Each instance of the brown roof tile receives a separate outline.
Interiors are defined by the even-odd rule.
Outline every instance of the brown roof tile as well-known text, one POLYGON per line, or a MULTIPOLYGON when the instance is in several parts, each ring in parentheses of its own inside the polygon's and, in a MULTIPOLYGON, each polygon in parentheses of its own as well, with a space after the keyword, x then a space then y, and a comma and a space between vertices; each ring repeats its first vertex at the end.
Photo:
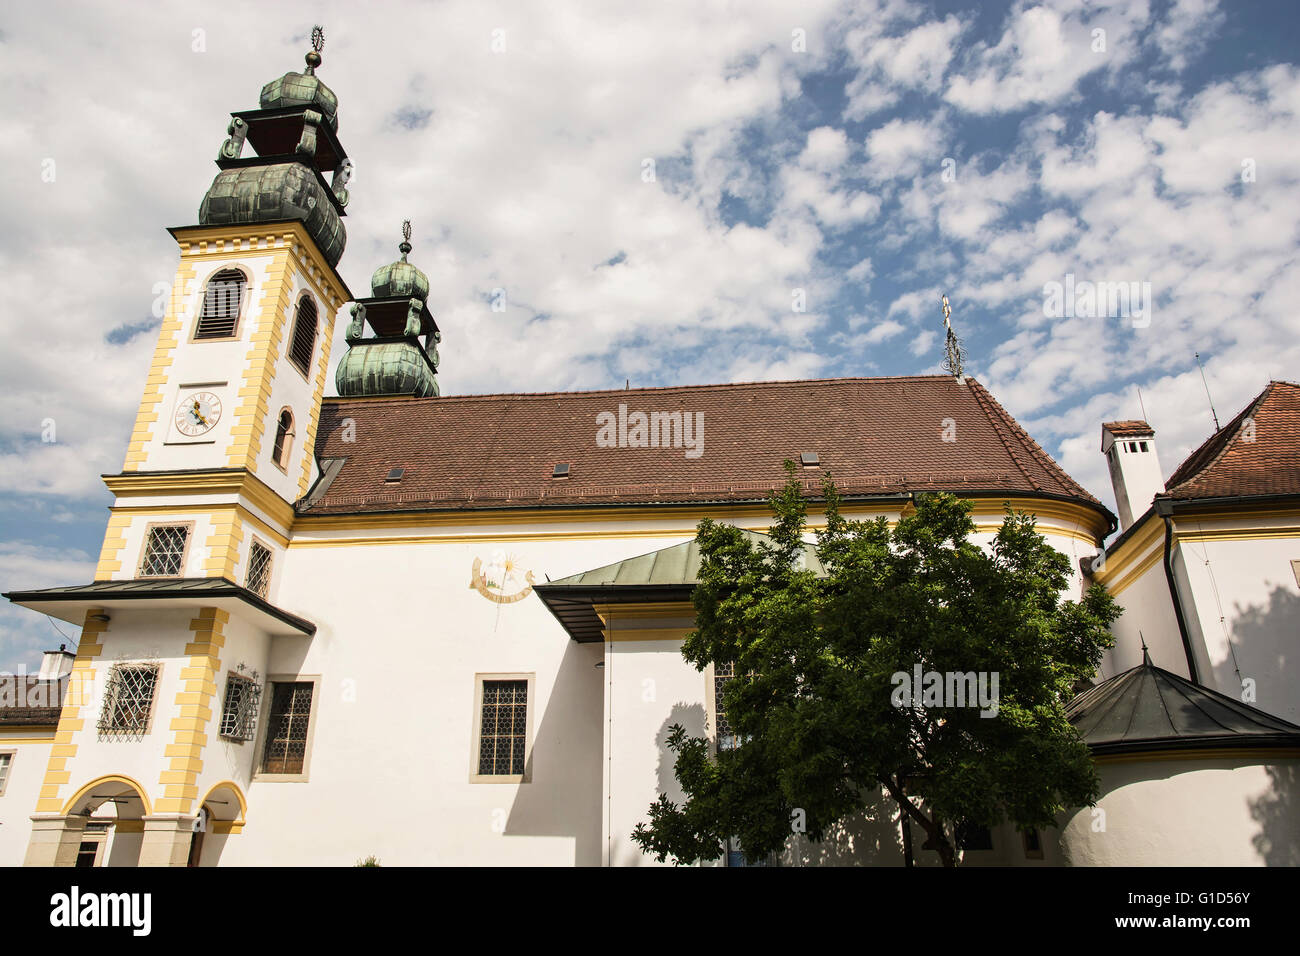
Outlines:
POLYGON ((1102 428, 1117 437, 1133 437, 1154 435, 1154 430, 1147 422, 1140 420, 1122 420, 1108 423, 1103 423, 1102 428))
POLYGON ((1239 496, 1300 494, 1300 384, 1274 380, 1245 409, 1198 448, 1177 468, 1166 483, 1166 492, 1161 496, 1180 500, 1239 496))
MULTIPOLYGON (((1065 474, 974 378, 962 384, 944 375, 820 380, 555 393, 460 396, 420 399, 327 399, 323 407, 317 456, 348 460, 321 496, 299 506, 308 515, 389 511, 760 500, 784 482, 783 461, 814 451, 845 494, 864 495, 945 489, 964 493, 1035 494, 1076 499, 1110 517, 1102 505, 1065 474), (621 404, 630 412, 690 412, 704 415, 703 455, 689 459, 681 447, 639 448, 597 446, 597 416, 604 411, 617 415, 621 404), (556 463, 570 464, 570 478, 550 478, 556 463), (955 424, 955 441, 943 441, 945 419, 955 424), (399 483, 384 482, 393 467, 405 470, 399 483)), ((804 468, 807 490, 818 490, 822 468, 804 468)))
POLYGON ((63 693, 66 688, 66 679, 56 680, 42 680, 36 676, 22 675, 0 675, 0 726, 53 726, 58 724, 62 706, 63 693))

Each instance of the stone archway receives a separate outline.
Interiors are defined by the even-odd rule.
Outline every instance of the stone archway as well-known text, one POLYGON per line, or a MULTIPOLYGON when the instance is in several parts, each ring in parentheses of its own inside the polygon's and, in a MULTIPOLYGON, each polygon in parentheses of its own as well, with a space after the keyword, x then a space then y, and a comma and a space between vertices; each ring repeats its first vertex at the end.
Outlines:
POLYGON ((136 866, 139 862, 146 818, 152 811, 146 792, 134 779, 119 775, 108 775, 93 780, 78 790, 58 814, 40 814, 32 816, 33 830, 24 865, 77 867, 100 866, 136 866))
POLYGON ((224 781, 213 786, 199 804, 199 809, 189 847, 188 866, 218 866, 222 852, 231 836, 240 833, 244 825, 247 805, 242 789, 232 781, 224 781))

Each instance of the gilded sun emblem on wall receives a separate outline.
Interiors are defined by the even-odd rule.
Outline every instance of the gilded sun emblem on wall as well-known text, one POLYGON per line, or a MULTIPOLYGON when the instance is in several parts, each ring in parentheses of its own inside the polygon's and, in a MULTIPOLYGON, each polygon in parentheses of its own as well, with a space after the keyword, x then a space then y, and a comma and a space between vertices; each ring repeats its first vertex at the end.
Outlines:
POLYGON ((533 573, 520 568, 514 556, 499 550, 494 552, 487 563, 477 556, 473 562, 470 586, 487 599, 500 604, 513 603, 524 599, 531 593, 534 582, 533 573))

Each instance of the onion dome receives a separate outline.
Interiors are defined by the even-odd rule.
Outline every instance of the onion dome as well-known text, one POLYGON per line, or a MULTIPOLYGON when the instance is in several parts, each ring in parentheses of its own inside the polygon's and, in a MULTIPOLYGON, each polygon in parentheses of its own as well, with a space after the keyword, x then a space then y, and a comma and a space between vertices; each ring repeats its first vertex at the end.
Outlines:
POLYGON ((410 395, 420 398, 439 396, 439 391, 433 369, 417 345, 405 342, 363 342, 349 348, 340 361, 336 371, 336 387, 339 395, 345 397, 395 395, 410 395))
POLYGON ((373 273, 371 281, 372 296, 378 298, 399 296, 427 300, 429 289, 428 277, 421 270, 407 261, 407 257, 412 248, 409 241, 411 235, 410 224, 408 220, 403 225, 403 240, 398 247, 401 254, 400 260, 381 267, 373 273))
POLYGON ((221 225, 294 219, 301 220, 331 267, 337 265, 346 245, 346 232, 339 214, 320 181, 307 166, 298 162, 272 165, 222 169, 216 177, 201 203, 199 218, 201 224, 221 225))
POLYGON ((261 91, 259 102, 262 109, 276 109, 290 107, 305 107, 318 111, 332 130, 337 131, 337 96, 315 74, 315 70, 322 62, 320 51, 323 41, 323 33, 320 27, 314 27, 312 35, 313 50, 306 54, 306 67, 302 73, 290 72, 281 77, 266 84, 261 91))

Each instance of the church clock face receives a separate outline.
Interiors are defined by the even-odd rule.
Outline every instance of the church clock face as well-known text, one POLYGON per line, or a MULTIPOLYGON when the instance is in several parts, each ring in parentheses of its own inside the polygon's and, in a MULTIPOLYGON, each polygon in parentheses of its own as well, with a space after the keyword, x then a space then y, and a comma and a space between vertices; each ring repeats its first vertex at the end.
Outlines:
POLYGON ((176 410, 175 423, 178 431, 188 437, 195 437, 205 434, 215 426, 219 420, 222 412, 220 397, 210 391, 197 391, 182 394, 176 410))

